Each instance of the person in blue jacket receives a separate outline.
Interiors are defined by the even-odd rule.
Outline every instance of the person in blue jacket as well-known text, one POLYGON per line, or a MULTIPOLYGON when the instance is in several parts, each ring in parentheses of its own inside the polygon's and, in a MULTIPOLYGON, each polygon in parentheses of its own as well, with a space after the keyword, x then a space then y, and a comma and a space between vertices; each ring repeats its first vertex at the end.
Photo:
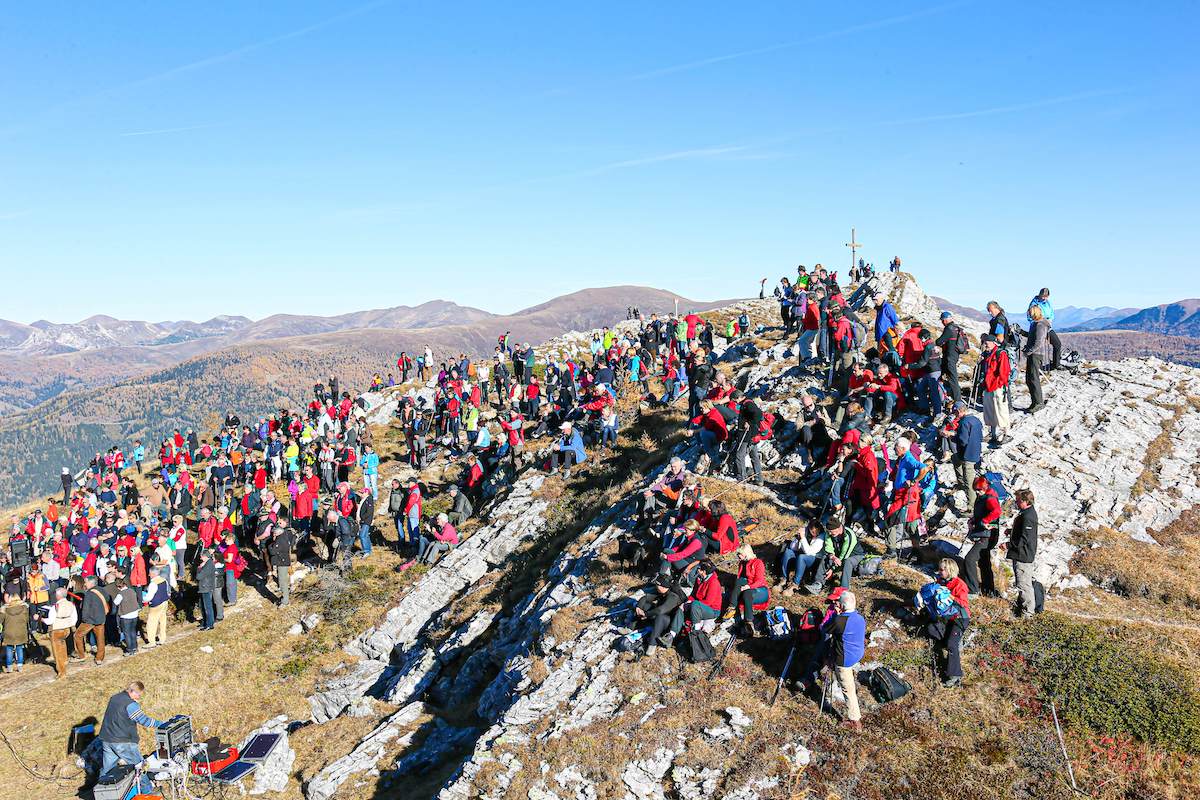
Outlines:
POLYGON ((861 718, 857 695, 857 688, 853 668, 864 656, 866 627, 865 619, 856 611, 856 595, 848 590, 838 586, 828 597, 836 613, 822 627, 829 640, 828 651, 829 664, 846 698, 846 719, 842 726, 855 731, 861 731, 861 718))
POLYGON ((551 466, 552 474, 556 474, 560 468, 564 468, 564 477, 570 477, 571 467, 586 462, 586 454, 582 437, 578 431, 574 430, 572 422, 564 422, 560 425, 561 437, 555 442, 551 456, 551 466))
MULTIPOLYGON (((889 330, 898 338, 900 331, 900 322, 893 306, 883 295, 878 294, 874 296, 876 311, 874 326, 874 341, 878 348, 881 359, 890 353, 895 353, 894 343, 889 330)), ((896 368, 900 366, 898 356, 891 356, 887 359, 891 367, 896 368)))
MULTIPOLYGON (((1031 310, 1035 306, 1041 309, 1043 319, 1047 324, 1047 337, 1052 349, 1052 356, 1050 365, 1044 369, 1051 370, 1060 369, 1061 349, 1061 341, 1053 329, 1053 322, 1054 312, 1049 300, 1050 292, 1049 288, 1043 288, 1031 300, 1028 308, 1031 310)), ((1031 324, 1035 321, 1027 309, 1027 319, 1031 324)))
POLYGON ((954 405, 956 427, 953 433, 955 448, 952 460, 956 474, 967 495, 967 508, 973 508, 976 497, 974 482, 977 466, 982 458, 983 434, 983 424, 979 417, 969 412, 966 402, 960 401, 954 405))

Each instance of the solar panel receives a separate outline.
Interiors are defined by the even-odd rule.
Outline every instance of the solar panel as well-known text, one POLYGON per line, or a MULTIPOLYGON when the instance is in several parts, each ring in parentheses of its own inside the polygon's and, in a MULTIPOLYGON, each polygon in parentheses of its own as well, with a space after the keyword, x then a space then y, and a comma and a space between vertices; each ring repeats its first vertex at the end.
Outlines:
POLYGON ((221 783, 233 783, 243 778, 257 769, 258 764, 240 760, 231 764, 212 776, 213 781, 221 783))
POLYGON ((246 747, 240 754, 240 761, 262 762, 269 756, 280 740, 282 734, 274 733, 256 734, 252 739, 248 741, 246 747))

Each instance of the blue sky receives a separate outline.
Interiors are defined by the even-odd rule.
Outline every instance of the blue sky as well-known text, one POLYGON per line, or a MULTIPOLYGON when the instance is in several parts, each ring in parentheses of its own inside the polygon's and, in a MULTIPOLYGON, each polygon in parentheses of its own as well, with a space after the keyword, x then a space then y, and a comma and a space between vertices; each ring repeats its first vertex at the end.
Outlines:
POLYGON ((284 312, 328 314, 442 298, 506 313, 582 287, 640 282, 704 299, 747 295, 802 263, 844 266, 851 225, 879 266, 898 253, 931 292, 977 306, 994 296, 1015 307, 1045 284, 1059 305, 1141 306, 1200 295, 1198 178, 1200 6, 1194 3, 485 3, 384 2, 361 5, 328 2, 24 4, 9 7, 0 28, 0 247, 0 318, 72 321, 96 313, 151 320, 284 312))

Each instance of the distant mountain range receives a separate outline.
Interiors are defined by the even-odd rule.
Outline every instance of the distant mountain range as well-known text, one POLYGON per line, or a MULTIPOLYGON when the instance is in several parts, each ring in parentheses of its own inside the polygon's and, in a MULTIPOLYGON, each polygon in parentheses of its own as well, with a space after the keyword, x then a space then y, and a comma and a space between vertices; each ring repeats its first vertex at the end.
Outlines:
MULTIPOLYGON (((0 462, 6 465, 6 479, 0 486, 0 506, 52 488, 62 466, 76 466, 115 441, 127 443, 138 436, 148 443, 178 426, 210 431, 217 415, 232 409, 248 420, 279 406, 307 403, 313 384, 335 374, 348 389, 364 389, 374 373, 394 371, 395 356, 402 350, 414 353, 429 345, 439 360, 463 353, 490 354, 499 335, 509 331, 517 341, 539 343, 570 330, 589 330, 624 318, 629 305, 648 313, 719 307, 731 301, 703 303, 650 287, 621 286, 581 290, 506 316, 441 301, 327 317, 277 315, 240 325, 229 332, 167 343, 135 344, 139 339, 160 342, 161 325, 94 317, 76 324, 120 344, 41 356, 11 347, 0 358, 0 462)), ((181 324, 165 335, 187 331, 181 324)))
POLYGON ((1200 299, 1189 299, 1142 309, 1131 308, 1121 309, 1102 308, 1094 309, 1083 309, 1067 308, 1055 311, 1054 327, 1063 332, 1082 332, 1104 330, 1124 330, 1184 337, 1200 337, 1200 299))

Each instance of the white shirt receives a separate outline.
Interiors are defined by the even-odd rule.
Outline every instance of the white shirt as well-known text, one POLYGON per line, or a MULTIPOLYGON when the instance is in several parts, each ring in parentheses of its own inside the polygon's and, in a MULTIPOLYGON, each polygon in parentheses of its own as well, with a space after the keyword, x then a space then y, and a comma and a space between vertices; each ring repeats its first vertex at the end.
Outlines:
POLYGON ((66 598, 50 606, 46 621, 52 630, 70 629, 77 624, 78 616, 75 606, 66 598))

